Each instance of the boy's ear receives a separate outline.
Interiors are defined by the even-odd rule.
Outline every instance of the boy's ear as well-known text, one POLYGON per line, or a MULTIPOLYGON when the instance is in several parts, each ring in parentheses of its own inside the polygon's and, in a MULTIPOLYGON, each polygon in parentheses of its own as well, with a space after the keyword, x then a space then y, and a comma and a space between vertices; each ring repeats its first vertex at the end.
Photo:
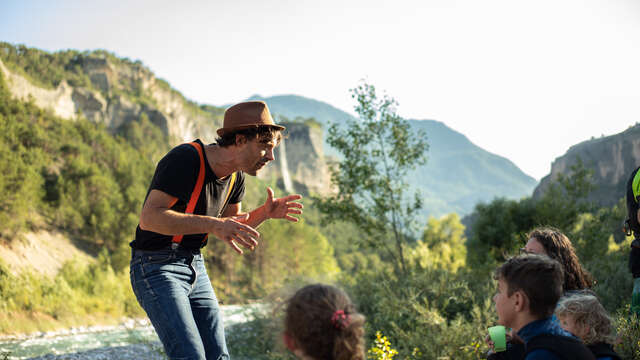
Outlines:
POLYGON ((514 309, 516 312, 520 312, 528 310, 529 306, 528 302, 529 304, 528 298, 524 292, 520 290, 516 291, 513 295, 514 297, 514 309))

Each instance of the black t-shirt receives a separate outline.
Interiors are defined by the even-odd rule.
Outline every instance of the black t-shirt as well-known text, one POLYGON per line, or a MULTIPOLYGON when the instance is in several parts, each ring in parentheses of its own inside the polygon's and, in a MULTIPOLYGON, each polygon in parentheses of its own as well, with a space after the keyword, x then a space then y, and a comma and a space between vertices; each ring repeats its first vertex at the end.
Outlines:
MULTIPOLYGON (((145 199, 154 188, 178 199, 175 205, 170 209, 184 213, 196 183, 200 165, 200 160, 197 149, 189 144, 183 144, 174 148, 161 159, 157 166, 145 199)), ((194 210, 194 214, 218 217, 223 213, 227 205, 240 203, 244 194, 244 176, 243 172, 238 172, 232 189, 227 202, 223 204, 228 192, 231 176, 221 179, 216 176, 209 165, 203 148, 205 175, 204 184, 194 210)), ((156 250, 170 248, 172 236, 160 234, 155 232, 142 230, 138 224, 135 238, 130 244, 131 248, 143 250, 156 250)), ((205 234, 189 234, 182 237, 181 247, 188 249, 198 249, 206 244, 205 234)), ((202 147, 203 145, 200 140, 195 140, 202 147)))

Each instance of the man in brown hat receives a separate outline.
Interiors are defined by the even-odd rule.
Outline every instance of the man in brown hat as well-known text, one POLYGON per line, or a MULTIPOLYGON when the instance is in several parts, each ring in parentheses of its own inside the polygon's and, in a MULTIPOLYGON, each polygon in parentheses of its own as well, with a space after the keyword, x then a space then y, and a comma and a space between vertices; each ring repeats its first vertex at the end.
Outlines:
POLYGON ((244 248, 253 250, 258 244, 259 233, 254 229, 268 218, 281 218, 296 222, 294 215, 302 213, 301 195, 292 195, 275 199, 272 189, 267 188, 267 199, 263 205, 250 212, 242 212, 241 203, 244 193, 244 173, 255 176, 260 169, 274 159, 274 149, 282 139, 281 131, 285 128, 274 123, 266 103, 259 101, 238 103, 225 111, 223 128, 217 130, 219 137, 214 144, 205 145, 199 140, 175 147, 158 164, 144 203, 135 238, 132 242, 131 283, 139 303, 145 310, 163 344, 168 358, 193 359, 229 359, 218 303, 205 268, 200 250, 207 242, 208 232, 228 244, 241 255, 244 248))

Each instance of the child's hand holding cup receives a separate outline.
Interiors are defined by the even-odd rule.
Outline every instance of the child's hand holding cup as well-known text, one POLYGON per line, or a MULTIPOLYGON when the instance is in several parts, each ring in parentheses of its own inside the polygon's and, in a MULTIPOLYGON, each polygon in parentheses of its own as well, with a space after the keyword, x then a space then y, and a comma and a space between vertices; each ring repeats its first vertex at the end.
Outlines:
POLYGON ((494 352, 501 352, 506 350, 506 332, 505 327, 501 325, 496 325, 498 326, 493 326, 488 328, 489 335, 492 343, 493 343, 493 348, 494 352))

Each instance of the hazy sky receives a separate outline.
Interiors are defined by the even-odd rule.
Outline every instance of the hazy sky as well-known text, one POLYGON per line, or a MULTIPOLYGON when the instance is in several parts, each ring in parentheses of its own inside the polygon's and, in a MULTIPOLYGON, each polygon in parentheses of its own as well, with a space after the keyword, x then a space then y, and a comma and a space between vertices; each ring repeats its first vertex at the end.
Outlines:
POLYGON ((0 5, 0 40, 53 51, 70 48, 82 50, 104 48, 129 59, 138 59, 191 100, 216 105, 237 102, 257 93, 263 96, 294 94, 319 99, 351 113, 353 104, 348 91, 364 78, 399 101, 399 114, 407 118, 440 120, 485 149, 510 159, 526 173, 538 179, 549 172, 551 162, 572 145, 590 138, 617 133, 640 121, 640 0, 495 0, 349 1, 345 0, 291 1, 118 1, 53 1, 1 0, 0 5))

